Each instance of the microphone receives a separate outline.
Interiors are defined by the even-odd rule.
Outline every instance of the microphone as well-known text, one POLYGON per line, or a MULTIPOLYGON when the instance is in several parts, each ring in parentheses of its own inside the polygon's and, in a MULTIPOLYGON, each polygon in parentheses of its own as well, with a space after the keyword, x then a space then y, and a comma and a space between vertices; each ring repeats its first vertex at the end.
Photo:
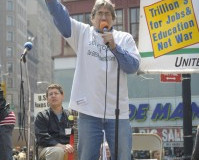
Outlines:
POLYGON ((24 45, 24 50, 22 55, 21 56, 21 62, 23 59, 24 63, 26 61, 25 57, 29 50, 30 51, 31 50, 33 45, 32 44, 31 42, 26 42, 24 45))
POLYGON ((101 21, 100 24, 100 30, 104 32, 102 33, 107 32, 108 32, 109 26, 109 24, 105 21, 101 21))
MULTIPOLYGON (((109 28, 109 24, 105 21, 101 21, 100 24, 100 30, 104 32, 102 33, 108 32, 109 28)), ((108 43, 107 41, 106 46, 109 47, 109 42, 108 43)))

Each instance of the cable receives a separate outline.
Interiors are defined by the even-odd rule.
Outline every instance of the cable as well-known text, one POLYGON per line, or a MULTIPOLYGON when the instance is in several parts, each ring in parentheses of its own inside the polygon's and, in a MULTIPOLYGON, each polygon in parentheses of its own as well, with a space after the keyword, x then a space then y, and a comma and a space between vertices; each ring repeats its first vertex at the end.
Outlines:
POLYGON ((108 47, 107 45, 106 52, 106 67, 105 82, 105 101, 104 114, 103 123, 103 127, 102 131, 104 135, 103 134, 102 147, 102 155, 101 155, 103 160, 104 156, 103 158, 104 154, 103 156, 104 151, 104 149, 103 145, 104 147, 104 142, 105 140, 103 139, 107 138, 105 136, 105 125, 106 115, 107 101, 107 89, 108 81, 107 83, 108 72, 107 74, 108 70, 108 62, 107 57, 108 47))
POLYGON ((107 79, 108 75, 107 71, 108 73, 108 62, 107 57, 108 47, 107 45, 106 54, 106 68, 105 81, 105 102, 104 115, 103 121, 104 121, 103 125, 103 129, 105 128, 104 124, 105 126, 106 115, 107 101, 107 90, 108 80, 107 79))
POLYGON ((26 116, 25 105, 24 90, 23 84, 24 86, 23 76, 22 71, 23 73, 22 66, 22 61, 20 61, 20 67, 21 77, 19 78, 21 78, 20 82, 21 80, 20 87, 20 109, 19 124, 19 133, 18 142, 21 138, 23 141, 23 137, 24 139, 27 147, 27 141, 25 133, 25 114, 26 116))

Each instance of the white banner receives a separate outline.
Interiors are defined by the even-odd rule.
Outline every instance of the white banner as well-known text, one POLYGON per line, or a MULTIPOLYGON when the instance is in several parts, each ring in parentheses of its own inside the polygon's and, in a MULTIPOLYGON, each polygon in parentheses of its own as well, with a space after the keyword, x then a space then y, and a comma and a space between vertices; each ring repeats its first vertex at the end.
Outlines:
POLYGON ((141 65, 139 73, 194 73, 199 72, 199 20, 199 1, 197 0, 157 0, 140 0, 140 12, 139 45, 139 50, 142 58, 141 65))
MULTIPOLYGON (((158 97, 154 98, 141 98, 135 99, 137 98, 130 99, 129 113, 129 117, 131 122, 131 126, 134 127, 141 127, 139 126, 146 127, 162 127, 183 126, 183 116, 182 112, 183 107, 182 102, 182 97, 158 97)), ((193 113, 192 120, 192 125, 196 127, 199 123, 199 96, 193 96, 191 97, 192 101, 191 105, 192 107, 192 115, 193 113)))
POLYGON ((35 115, 35 118, 38 113, 39 112, 44 110, 48 108, 47 102, 46 95, 45 93, 40 93, 42 94, 34 94, 34 117, 35 115))

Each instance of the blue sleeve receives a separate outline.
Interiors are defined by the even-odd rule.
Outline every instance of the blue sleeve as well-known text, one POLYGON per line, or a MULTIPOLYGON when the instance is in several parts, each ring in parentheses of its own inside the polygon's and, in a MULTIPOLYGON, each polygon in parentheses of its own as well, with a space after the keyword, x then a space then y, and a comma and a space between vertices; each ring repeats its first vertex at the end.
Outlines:
POLYGON ((128 53, 129 52, 125 50, 120 47, 121 46, 116 45, 116 47, 113 51, 112 49, 112 53, 114 54, 118 61, 120 65, 120 67, 124 72, 128 74, 133 73, 134 73, 138 70, 139 66, 139 60, 134 57, 128 53))
POLYGON ((46 3, 49 11, 53 18, 53 20, 56 26, 60 32, 65 38, 69 38, 71 35, 71 24, 70 17, 68 11, 61 3, 56 0, 48 0, 48 1, 46 0, 46 3))

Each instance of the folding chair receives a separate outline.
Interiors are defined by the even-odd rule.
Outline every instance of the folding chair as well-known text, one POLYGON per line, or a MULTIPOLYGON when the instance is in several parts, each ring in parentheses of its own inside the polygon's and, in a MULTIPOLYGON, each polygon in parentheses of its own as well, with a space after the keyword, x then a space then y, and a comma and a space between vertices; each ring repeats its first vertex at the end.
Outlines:
POLYGON ((153 151, 157 150, 160 152, 160 156, 162 160, 163 150, 163 146, 162 139, 157 134, 149 133, 133 133, 132 136, 132 145, 133 143, 132 151, 139 150, 144 150, 153 151))
POLYGON ((192 155, 192 159, 190 160, 197 160, 199 157, 199 151, 198 153, 199 147, 199 126, 198 124, 196 136, 193 149, 192 155))

